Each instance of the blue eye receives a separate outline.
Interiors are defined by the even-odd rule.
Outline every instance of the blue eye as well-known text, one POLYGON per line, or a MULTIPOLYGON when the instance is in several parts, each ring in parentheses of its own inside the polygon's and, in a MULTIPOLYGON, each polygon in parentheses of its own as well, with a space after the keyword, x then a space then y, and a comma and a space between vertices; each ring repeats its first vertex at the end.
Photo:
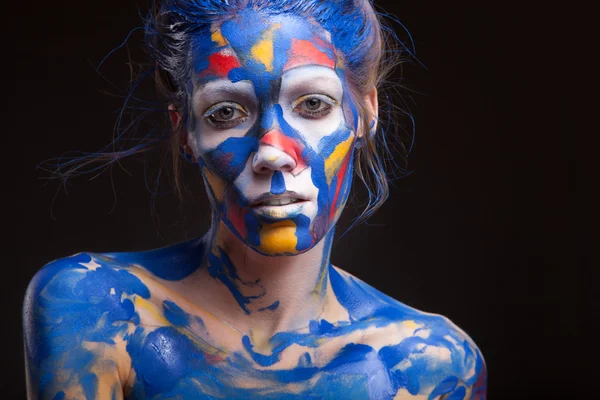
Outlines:
POLYGON ((219 129, 228 129, 241 124, 248 118, 248 114, 241 105, 233 102, 221 102, 210 107, 204 114, 205 119, 208 124, 219 129))
POLYGON ((295 112, 306 118, 313 119, 317 119, 325 116, 329 114, 334 106, 338 104, 336 101, 328 96, 317 94, 312 94, 310 95, 303 96, 294 103, 294 112, 295 112))

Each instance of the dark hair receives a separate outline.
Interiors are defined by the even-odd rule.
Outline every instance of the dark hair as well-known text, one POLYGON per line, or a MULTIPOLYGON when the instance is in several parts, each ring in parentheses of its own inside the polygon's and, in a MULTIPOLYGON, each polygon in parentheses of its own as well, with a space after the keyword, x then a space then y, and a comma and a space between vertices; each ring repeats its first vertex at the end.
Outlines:
MULTIPOLYGON (((238 12, 250 8, 268 14, 289 14, 306 17, 315 21, 331 34, 332 42, 343 58, 348 88, 356 103, 361 123, 362 141, 355 159, 357 175, 365 185, 368 193, 368 200, 365 208, 355 223, 366 219, 384 203, 389 193, 387 167, 392 166, 395 172, 406 173, 393 159, 387 137, 390 133, 382 123, 378 124, 378 133, 372 134, 370 125, 373 120, 363 100, 375 86, 382 97, 382 86, 391 71, 400 61, 399 45, 410 55, 410 51, 399 42, 392 30, 382 23, 382 15, 375 11, 370 0, 156 0, 147 17, 144 28, 146 45, 151 61, 157 90, 165 104, 173 104, 177 110, 188 110, 190 101, 188 87, 192 69, 192 44, 194 36, 210 34, 213 25, 235 17, 238 12)), ((97 161, 104 161, 104 166, 111 164, 130 154, 144 151, 152 144, 163 139, 157 135, 153 138, 148 135, 143 142, 124 151, 101 152, 88 156, 56 164, 55 174, 65 180, 84 166, 97 161)), ((173 163, 173 173, 176 191, 180 194, 182 186, 179 178, 181 167, 181 141, 187 124, 188 112, 182 112, 183 120, 167 135, 173 163)), ((387 110, 388 117, 393 105, 385 95, 387 110)), ((403 158, 407 155, 402 142, 398 140, 403 158)), ((164 105, 160 109, 166 111, 164 105)))

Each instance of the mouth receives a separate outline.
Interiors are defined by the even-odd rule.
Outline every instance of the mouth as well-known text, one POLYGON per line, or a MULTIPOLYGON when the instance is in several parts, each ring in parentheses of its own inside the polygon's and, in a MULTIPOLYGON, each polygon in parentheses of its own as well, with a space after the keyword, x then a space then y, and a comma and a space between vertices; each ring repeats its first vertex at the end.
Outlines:
POLYGON ((255 208, 266 207, 281 207, 295 204, 302 203, 307 201, 307 199, 303 198, 292 192, 286 192, 285 194, 279 195, 266 194, 251 202, 251 207, 255 208))
POLYGON ((251 202, 251 206, 255 212, 264 217, 277 220, 280 219, 292 218, 302 213, 304 206, 310 202, 306 199, 301 197, 294 193, 284 193, 286 194, 278 195, 266 194, 251 202))

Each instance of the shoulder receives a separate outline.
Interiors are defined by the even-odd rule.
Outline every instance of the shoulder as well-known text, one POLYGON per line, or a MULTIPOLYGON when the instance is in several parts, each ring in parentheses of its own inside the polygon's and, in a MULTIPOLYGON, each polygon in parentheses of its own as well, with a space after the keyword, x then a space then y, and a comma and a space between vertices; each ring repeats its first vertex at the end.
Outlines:
POLYGON ((67 305, 66 301, 99 305, 102 299, 106 299, 112 296, 120 296, 124 294, 134 294, 148 297, 149 293, 145 286, 131 271, 131 266, 119 263, 101 254, 89 253, 79 253, 72 256, 56 260, 47 264, 36 273, 30 282, 26 294, 26 308, 34 305, 30 303, 35 300, 37 306, 50 307, 55 302, 60 302, 63 306, 67 305))
POLYGON ((69 398, 86 398, 101 393, 117 390, 119 386, 119 376, 127 376, 122 372, 128 370, 127 363, 123 350, 124 339, 139 320, 133 302, 136 296, 148 298, 150 294, 144 283, 131 272, 129 267, 115 263, 105 256, 89 253, 80 253, 73 256, 60 259, 47 264, 34 275, 27 289, 23 311, 28 387, 30 395, 37 393, 42 397, 49 394, 65 395, 69 398))
POLYGON ((332 285, 341 304, 348 310, 351 320, 359 321, 375 327, 374 333, 365 338, 367 344, 373 347, 377 352, 379 360, 388 371, 390 383, 399 399, 420 396, 430 399, 468 399, 485 400, 486 368, 482 353, 472 339, 460 328, 445 316, 424 312, 404 304, 383 293, 357 278, 341 270, 337 270, 332 273, 332 285))

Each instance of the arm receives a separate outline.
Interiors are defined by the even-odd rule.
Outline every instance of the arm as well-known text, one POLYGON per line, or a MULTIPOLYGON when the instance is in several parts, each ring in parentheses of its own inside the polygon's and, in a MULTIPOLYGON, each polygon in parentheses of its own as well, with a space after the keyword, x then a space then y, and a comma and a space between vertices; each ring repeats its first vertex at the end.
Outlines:
POLYGON ((110 271, 90 263, 91 256, 82 254, 51 263, 38 272, 29 284, 24 303, 24 323, 27 393, 29 399, 123 399, 122 388, 128 377, 130 365, 125 348, 125 336, 131 327, 127 317, 132 313, 126 301, 121 301, 117 282, 111 282, 110 271))

